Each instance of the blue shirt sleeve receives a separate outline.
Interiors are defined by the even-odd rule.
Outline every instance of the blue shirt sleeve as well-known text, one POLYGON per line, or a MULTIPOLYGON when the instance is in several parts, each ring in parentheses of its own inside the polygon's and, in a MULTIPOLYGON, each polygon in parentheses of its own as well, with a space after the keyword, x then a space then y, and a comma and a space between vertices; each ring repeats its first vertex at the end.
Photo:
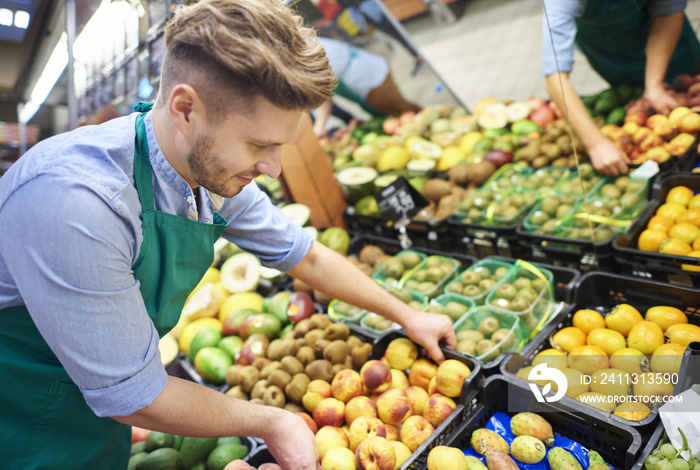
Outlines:
POLYGON ((585 9, 585 2, 581 1, 561 0, 544 0, 543 4, 542 25, 542 65, 541 70, 544 77, 559 72, 571 72, 574 62, 574 42, 576 35, 576 29, 575 18, 580 17, 585 9))
POLYGON ((687 5, 687 0, 651 0, 648 5, 650 16, 664 16, 679 12, 680 11, 684 11, 687 5))
POLYGON ((236 196, 227 200, 219 212, 230 223, 222 236, 228 240, 259 257, 262 263, 267 266, 282 271, 286 271, 296 266, 308 252, 311 247, 313 241, 309 234, 300 226, 291 222, 279 209, 273 206, 268 196, 254 183, 250 183, 236 196))
POLYGON ((100 417, 128 415, 150 404, 163 390, 167 382, 167 375, 161 362, 158 347, 158 335, 148 315, 131 267, 136 256, 133 239, 141 239, 140 229, 127 222, 126 209, 72 177, 44 174, 31 179, 18 188, 0 208, 0 255, 17 286, 36 326, 71 378, 80 389, 91 409, 100 417))

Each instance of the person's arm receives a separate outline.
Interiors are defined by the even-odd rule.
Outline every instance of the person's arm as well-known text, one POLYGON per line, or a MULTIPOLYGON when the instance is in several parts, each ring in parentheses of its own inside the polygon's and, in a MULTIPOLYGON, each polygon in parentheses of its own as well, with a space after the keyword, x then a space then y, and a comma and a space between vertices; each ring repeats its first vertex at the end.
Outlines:
POLYGON ((627 164, 629 160, 626 154, 610 140, 602 134, 588 113, 580 97, 569 81, 569 73, 551 74, 546 77, 546 85, 548 94, 570 123, 573 130, 586 148, 592 163, 596 170, 607 176, 617 176, 628 172, 627 164))
POLYGON ((684 17, 683 10, 671 14, 660 16, 652 16, 646 48, 645 88, 644 96, 657 112, 667 114, 678 105, 677 101, 666 92, 663 85, 668 66, 679 39, 683 25, 684 17))
POLYGON ((445 360, 439 345, 449 348, 455 348, 456 341, 451 320, 447 316, 416 311, 389 293, 351 263, 344 257, 315 241, 308 253, 298 265, 288 271, 290 275, 301 280, 308 285, 330 296, 383 316, 401 325, 409 336, 424 347, 432 359, 438 362, 445 360))
POLYGON ((258 405, 231 397, 209 388, 179 378, 169 377, 165 390, 149 405, 128 416, 116 416, 112 418, 124 424, 136 426, 151 430, 195 437, 247 436, 260 438, 264 440, 278 464, 285 470, 308 469, 317 469, 318 456, 313 433, 303 420, 291 412, 275 407, 258 405))
POLYGON ((313 131, 315 135, 319 138, 327 137, 327 130, 326 128, 328 120, 332 112, 332 107, 333 105, 332 100, 328 100, 317 108, 314 115, 313 131))

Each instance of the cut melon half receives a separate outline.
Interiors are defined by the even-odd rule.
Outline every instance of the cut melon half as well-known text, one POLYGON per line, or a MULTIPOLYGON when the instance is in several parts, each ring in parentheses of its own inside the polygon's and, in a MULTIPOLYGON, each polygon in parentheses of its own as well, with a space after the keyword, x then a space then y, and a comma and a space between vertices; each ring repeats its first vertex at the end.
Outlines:
POLYGON ((221 267, 221 283, 229 292, 233 293, 254 291, 257 287, 261 276, 261 264, 258 258, 254 255, 246 252, 242 252, 234 255, 227 259, 221 267))
POLYGON ((311 210, 308 206, 298 203, 292 203, 286 205, 281 208, 281 210, 292 222, 301 226, 305 226, 309 222, 311 214, 311 210))
POLYGON ((355 202, 365 196, 372 194, 374 191, 374 181, 379 174, 375 169, 367 167, 350 167, 341 171, 336 174, 336 178, 345 197, 351 202, 355 202))
POLYGON ((436 144, 425 140, 417 140, 410 144, 409 152, 412 159, 430 159, 437 160, 443 155, 443 149, 436 144))

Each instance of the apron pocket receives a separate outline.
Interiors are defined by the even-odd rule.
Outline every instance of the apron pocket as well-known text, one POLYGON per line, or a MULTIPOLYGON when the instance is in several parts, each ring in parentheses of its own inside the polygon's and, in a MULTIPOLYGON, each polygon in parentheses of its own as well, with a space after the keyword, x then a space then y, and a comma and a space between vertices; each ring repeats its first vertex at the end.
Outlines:
POLYGON ((130 444, 130 427, 112 419, 97 417, 87 405, 82 394, 76 385, 52 381, 45 401, 31 435, 26 463, 28 469, 67 468, 126 468, 129 456, 130 444))

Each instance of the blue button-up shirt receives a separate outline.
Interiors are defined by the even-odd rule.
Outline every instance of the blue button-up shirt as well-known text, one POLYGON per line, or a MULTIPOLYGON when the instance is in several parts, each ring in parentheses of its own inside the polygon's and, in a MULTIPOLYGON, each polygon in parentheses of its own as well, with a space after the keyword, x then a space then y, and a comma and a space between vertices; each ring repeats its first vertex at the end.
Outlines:
MULTIPOLYGON (((88 126, 42 141, 20 158, 0 180, 0 309, 25 304, 42 335, 83 394, 89 406, 99 416, 127 416, 148 405, 162 392, 167 380, 158 349, 158 334, 148 315, 132 270, 142 242, 141 209, 133 178, 133 167, 136 113, 96 126, 88 126)), ((166 160, 155 137, 149 112, 145 120, 153 177, 155 209, 210 224, 216 210, 229 222, 223 237, 258 256, 265 265, 284 271, 297 265, 310 249, 312 240, 300 226, 291 223, 255 184, 249 184, 235 197, 226 200, 199 187, 200 208, 196 204, 193 191, 166 160)))

